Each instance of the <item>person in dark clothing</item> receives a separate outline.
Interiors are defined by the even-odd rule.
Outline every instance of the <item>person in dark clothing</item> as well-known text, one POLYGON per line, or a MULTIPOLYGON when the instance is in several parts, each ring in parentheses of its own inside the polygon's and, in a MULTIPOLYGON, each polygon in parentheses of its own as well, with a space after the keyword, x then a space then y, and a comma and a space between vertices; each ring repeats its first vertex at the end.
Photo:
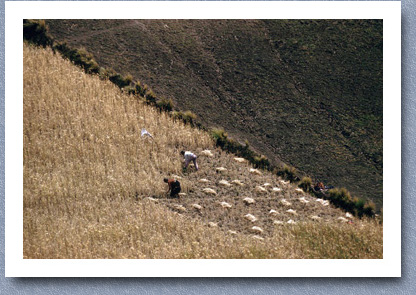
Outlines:
POLYGON ((164 178, 164 182, 168 184, 168 190, 167 192, 168 194, 170 190, 170 197, 172 198, 179 197, 178 194, 180 193, 181 189, 180 182, 174 179, 172 179, 164 178))

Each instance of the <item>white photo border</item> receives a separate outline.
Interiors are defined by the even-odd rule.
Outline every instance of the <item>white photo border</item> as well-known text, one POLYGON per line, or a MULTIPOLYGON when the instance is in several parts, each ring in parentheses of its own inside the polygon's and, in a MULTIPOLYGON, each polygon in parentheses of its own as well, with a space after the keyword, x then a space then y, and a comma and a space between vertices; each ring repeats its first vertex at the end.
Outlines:
POLYGON ((193 1, 141 1, 137 2, 127 1, 61 1, 6 1, 5 6, 5 273, 6 277, 401 277, 401 271, 401 7, 401 3, 397 1, 343 1, 339 2, 317 1, 298 2, 268 1, 193 1), (129 259, 89 259, 23 259, 23 78, 23 19, 145 19, 383 19, 383 179, 388 179, 394 186, 383 186, 383 259, 353 259, 349 260, 309 259, 270 259, 266 260, 234 259, 225 260, 129 259))

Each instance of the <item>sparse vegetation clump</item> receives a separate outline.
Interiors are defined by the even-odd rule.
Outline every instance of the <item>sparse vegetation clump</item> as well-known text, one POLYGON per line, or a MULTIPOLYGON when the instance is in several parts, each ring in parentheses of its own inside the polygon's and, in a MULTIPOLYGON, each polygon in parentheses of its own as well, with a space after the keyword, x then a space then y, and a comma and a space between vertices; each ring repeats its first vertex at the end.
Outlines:
POLYGON ((299 178, 297 175, 297 171, 295 167, 284 164, 282 168, 283 169, 278 170, 277 175, 281 176, 286 179, 290 181, 290 182, 294 182, 299 180, 299 178))
MULTIPOLYGON (((163 98, 156 102, 156 106, 159 110, 167 112, 169 112, 173 111, 173 101, 171 99, 167 99, 163 98)), ((196 120, 196 115, 195 118, 196 120)))
POLYGON ((311 178, 306 176, 307 177, 303 177, 299 184, 299 187, 304 190, 302 191, 308 192, 312 192, 312 180, 311 178))
POLYGON ((191 124, 189 125, 193 126, 197 123, 196 122, 197 115, 192 112, 188 110, 188 111, 183 112, 181 111, 174 111, 172 114, 173 118, 177 120, 181 121, 186 124, 191 124))

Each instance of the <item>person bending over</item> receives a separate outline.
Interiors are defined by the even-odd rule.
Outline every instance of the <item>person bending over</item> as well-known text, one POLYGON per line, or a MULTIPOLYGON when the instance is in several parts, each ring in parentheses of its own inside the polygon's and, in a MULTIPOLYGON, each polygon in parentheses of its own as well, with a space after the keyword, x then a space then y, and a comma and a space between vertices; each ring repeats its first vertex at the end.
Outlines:
POLYGON ((178 180, 172 179, 164 178, 164 182, 168 184, 168 190, 167 192, 168 194, 170 190, 170 197, 172 198, 179 197, 178 194, 180 193, 181 189, 180 183, 178 180))
POLYGON ((199 169, 196 161, 197 157, 196 155, 189 151, 181 151, 180 154, 184 156, 185 164, 184 168, 186 169, 190 162, 193 161, 196 170, 198 170, 199 169))

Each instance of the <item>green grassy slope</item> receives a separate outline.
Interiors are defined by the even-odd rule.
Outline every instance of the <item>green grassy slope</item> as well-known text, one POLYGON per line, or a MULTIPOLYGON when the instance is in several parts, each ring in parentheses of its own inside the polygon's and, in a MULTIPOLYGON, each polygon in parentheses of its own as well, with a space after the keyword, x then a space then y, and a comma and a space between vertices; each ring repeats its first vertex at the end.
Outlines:
POLYGON ((129 74, 150 86, 158 97, 172 98, 177 109, 194 111, 203 125, 222 127, 234 138, 242 142, 247 140, 252 148, 265 155, 275 164, 282 162, 290 164, 315 178, 338 187, 346 187, 355 195, 373 200, 380 206, 382 202, 382 22, 375 20, 323 20, 319 21, 247 20, 48 20, 50 32, 57 40, 65 40, 73 47, 83 47, 92 53, 101 66, 110 67, 123 74, 129 74))

